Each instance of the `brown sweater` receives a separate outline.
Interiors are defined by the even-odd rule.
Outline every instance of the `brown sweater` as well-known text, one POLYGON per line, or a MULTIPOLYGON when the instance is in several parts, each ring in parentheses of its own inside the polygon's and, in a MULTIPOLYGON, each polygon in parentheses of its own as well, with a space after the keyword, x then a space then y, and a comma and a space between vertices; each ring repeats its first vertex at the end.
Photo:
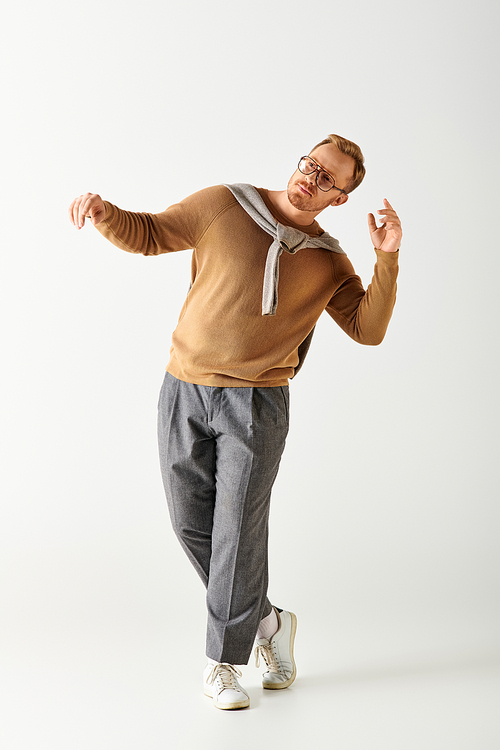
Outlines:
MULTIPOLYGON (((203 385, 237 387, 286 385, 298 363, 298 348, 325 309, 344 331, 357 342, 370 345, 380 344, 385 334, 395 301, 399 253, 378 252, 373 279, 366 293, 347 256, 319 248, 304 248, 294 255, 283 253, 280 259, 279 305, 275 316, 262 316, 261 305, 264 271, 267 252, 272 239, 249 216, 225 186, 215 186, 200 191, 158 214, 126 212, 105 201, 106 217, 96 228, 111 242, 126 251, 150 255, 192 249, 191 288, 184 303, 172 339, 168 372, 180 380, 203 385)), ((318 236, 323 231, 316 222, 305 228, 294 225, 274 210, 264 189, 258 190, 277 221, 318 236)))

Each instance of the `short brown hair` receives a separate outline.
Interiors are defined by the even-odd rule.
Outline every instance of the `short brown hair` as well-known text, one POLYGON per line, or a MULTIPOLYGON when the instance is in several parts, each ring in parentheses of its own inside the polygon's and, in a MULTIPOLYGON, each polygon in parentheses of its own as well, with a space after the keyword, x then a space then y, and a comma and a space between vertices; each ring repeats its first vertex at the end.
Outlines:
POLYGON ((359 146, 353 142, 335 134, 330 134, 310 151, 310 154, 320 146, 332 144, 336 146, 340 152, 352 158, 355 163, 353 176, 345 189, 347 193, 351 192, 360 185, 365 175, 364 158, 359 146))

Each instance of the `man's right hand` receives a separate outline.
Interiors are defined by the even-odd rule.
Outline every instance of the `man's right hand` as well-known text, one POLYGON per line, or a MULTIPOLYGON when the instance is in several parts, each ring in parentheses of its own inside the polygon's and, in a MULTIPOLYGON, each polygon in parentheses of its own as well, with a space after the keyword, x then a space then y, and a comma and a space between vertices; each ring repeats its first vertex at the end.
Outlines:
POLYGON ((90 218, 94 226, 100 223, 105 217, 106 210, 103 202, 100 196, 96 194, 87 193, 80 196, 73 201, 69 208, 69 215, 71 223, 79 230, 84 226, 85 218, 90 218))

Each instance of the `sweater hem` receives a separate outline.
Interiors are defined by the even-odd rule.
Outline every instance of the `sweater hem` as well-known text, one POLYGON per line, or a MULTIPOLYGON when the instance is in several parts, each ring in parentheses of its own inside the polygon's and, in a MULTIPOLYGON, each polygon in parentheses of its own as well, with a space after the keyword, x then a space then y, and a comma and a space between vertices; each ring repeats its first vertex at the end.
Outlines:
POLYGON ((240 388, 257 387, 261 388, 287 386, 290 380, 286 377, 282 377, 274 379, 248 380, 218 373, 214 373, 206 376, 198 375, 192 377, 188 374, 178 370, 170 361, 166 368, 166 372, 181 381, 197 385, 216 387, 240 388))

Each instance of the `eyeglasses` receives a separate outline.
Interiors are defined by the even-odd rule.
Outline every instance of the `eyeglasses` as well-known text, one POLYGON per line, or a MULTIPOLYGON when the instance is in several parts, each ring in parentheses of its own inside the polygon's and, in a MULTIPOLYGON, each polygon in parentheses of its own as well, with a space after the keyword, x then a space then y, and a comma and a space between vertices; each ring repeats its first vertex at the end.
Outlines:
POLYGON ((334 178, 327 172, 313 159, 309 156, 302 156, 297 167, 301 173, 305 175, 309 175, 316 172, 316 184, 321 191, 326 192, 334 188, 347 195, 345 191, 336 186, 334 178))

